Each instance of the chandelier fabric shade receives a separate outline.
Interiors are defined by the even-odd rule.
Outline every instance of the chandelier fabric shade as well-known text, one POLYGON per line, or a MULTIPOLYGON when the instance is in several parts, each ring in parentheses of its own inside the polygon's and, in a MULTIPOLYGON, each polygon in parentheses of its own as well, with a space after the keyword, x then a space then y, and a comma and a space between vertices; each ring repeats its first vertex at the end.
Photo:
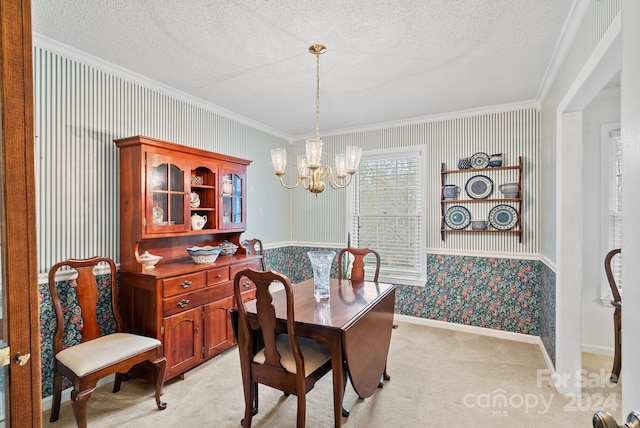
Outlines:
POLYGON ((284 183, 283 178, 285 174, 287 155, 285 149, 280 148, 272 149, 271 154, 273 166, 282 186, 288 189, 296 189, 301 183, 305 189, 316 195, 323 192, 326 186, 324 180, 328 182, 331 187, 335 189, 345 188, 350 184, 353 176, 357 171, 363 149, 353 146, 347 146, 345 154, 336 154, 335 159, 335 166, 334 170, 330 165, 322 165, 322 148, 323 144, 319 132, 319 97, 320 91, 319 80, 319 56, 326 51, 326 46, 319 44, 309 46, 309 51, 316 56, 316 119, 315 138, 306 140, 305 154, 297 157, 298 180, 295 185, 289 186, 284 183))

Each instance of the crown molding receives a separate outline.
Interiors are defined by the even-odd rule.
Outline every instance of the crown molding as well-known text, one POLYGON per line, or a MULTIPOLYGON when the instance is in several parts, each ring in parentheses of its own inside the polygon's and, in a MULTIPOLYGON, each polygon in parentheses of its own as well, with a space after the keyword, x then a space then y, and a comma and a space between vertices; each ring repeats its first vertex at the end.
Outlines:
POLYGON ((62 55, 72 60, 77 61, 140 85, 163 93, 209 111, 213 113, 260 131, 287 141, 291 140, 289 136, 277 130, 218 106, 159 82, 140 74, 55 40, 38 33, 33 32, 33 45, 51 52, 62 55))
MULTIPOLYGON (((324 137, 372 131, 390 128, 394 128, 455 119, 493 114, 519 110, 536 109, 540 109, 541 105, 538 101, 534 100, 517 102, 458 111, 431 115, 395 121, 385 122, 357 127, 338 129, 322 133, 320 137, 324 137)), ((315 137, 315 134, 306 134, 293 137, 293 141, 305 140, 309 138, 315 137)))
MULTIPOLYGON (((33 45, 51 52, 59 54, 71 59, 91 66, 127 80, 187 102, 224 117, 276 137, 284 139, 291 144, 295 141, 304 140, 315 136, 315 134, 306 134, 293 137, 282 132, 218 106, 132 71, 38 33, 33 32, 33 45)), ((348 128, 337 129, 323 133, 321 137, 357 133, 389 128, 400 127, 447 120, 527 109, 540 109, 540 103, 535 100, 526 101, 471 109, 425 116, 348 128)))

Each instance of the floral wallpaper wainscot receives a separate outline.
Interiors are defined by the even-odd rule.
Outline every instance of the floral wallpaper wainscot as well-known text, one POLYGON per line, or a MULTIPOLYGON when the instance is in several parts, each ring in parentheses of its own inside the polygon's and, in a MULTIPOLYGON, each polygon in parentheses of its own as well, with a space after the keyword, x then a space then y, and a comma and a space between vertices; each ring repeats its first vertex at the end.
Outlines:
MULTIPOLYGON (((555 362, 555 273, 540 261, 481 257, 430 254, 427 258, 427 281, 425 286, 397 285, 395 312, 404 315, 540 336, 551 358, 555 362)), ((289 246, 266 250, 264 255, 267 268, 283 272, 294 284, 314 276, 306 251, 329 249, 338 252, 340 248, 306 247, 289 246)), ((53 338, 55 330, 55 316, 47 284, 40 284, 40 297, 41 347, 42 355, 42 396, 46 397, 52 395, 53 361, 53 338)), ((65 307, 65 318, 77 326, 65 339, 65 344, 78 343, 82 324, 73 291, 73 280, 57 282, 65 307)), ((109 275, 103 275, 98 278, 101 300, 100 308, 109 308, 109 275)), ((107 331, 114 331, 113 320, 105 313, 103 319, 103 328, 107 331)), ((337 260, 333 261, 331 276, 337 277, 337 260)))
POLYGON ((541 281, 541 314, 539 334, 549 356, 555 367, 556 357, 556 348, 555 344, 556 340, 556 303, 555 299, 556 293, 556 276, 554 271, 544 263, 540 261, 541 281))
POLYGON ((342 248, 310 247, 292 247, 283 247, 275 249, 265 250, 264 260, 267 270, 275 270, 284 274, 290 279, 293 284, 298 283, 313 277, 313 270, 307 254, 308 251, 331 250, 337 252, 332 266, 330 275, 332 279, 337 277, 337 255, 342 248))
POLYGON ((412 286, 398 286, 396 306, 396 313, 405 315, 534 335, 539 335, 540 303, 540 270, 538 261, 430 254, 427 259, 427 282, 424 287, 412 286))

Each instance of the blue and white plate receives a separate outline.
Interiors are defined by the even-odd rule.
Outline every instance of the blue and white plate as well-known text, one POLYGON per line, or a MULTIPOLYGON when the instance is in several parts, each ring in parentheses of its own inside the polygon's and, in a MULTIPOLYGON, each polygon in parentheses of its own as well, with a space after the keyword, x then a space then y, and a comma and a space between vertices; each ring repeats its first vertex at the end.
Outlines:
POLYGON ((451 207, 446 211, 444 220, 446 225, 450 228, 456 230, 464 229, 470 224, 471 218, 470 212, 466 208, 462 206, 457 205, 451 207))
POLYGON ((465 186, 465 190, 469 197, 473 199, 483 199, 488 197, 492 193, 494 185, 492 181, 489 177, 482 175, 475 175, 467 181, 465 186))
POLYGON ((495 229, 500 230, 510 230, 517 224, 518 220, 518 214, 516 210, 511 206, 507 205, 497 205, 491 209, 488 216, 490 225, 495 229))
POLYGON ((483 169, 488 167, 490 158, 489 157, 486 153, 482 152, 477 152, 470 158, 471 166, 472 168, 477 169, 483 169))

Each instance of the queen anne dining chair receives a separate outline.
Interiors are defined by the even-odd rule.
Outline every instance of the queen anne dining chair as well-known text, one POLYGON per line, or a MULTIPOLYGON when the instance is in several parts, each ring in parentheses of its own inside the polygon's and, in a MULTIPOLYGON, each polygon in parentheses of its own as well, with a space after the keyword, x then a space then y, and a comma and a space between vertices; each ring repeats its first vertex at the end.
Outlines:
MULTIPOLYGON (((358 248, 348 247, 340 250, 338 257, 338 269, 339 275, 347 275, 351 281, 352 285, 357 286, 363 284, 365 280, 365 257, 370 254, 374 255, 376 261, 373 279, 374 283, 378 281, 380 268, 380 257, 378 252, 374 250, 366 248, 358 248), (350 258, 347 260, 351 261, 351 254, 353 257, 353 263, 349 273, 343 270, 343 259, 345 256, 350 258)), ((383 374, 379 387, 383 388, 383 380, 390 380, 386 365, 385 366, 383 374)), ((348 268, 349 262, 345 263, 346 270, 349 270, 348 268)))
POLYGON ((245 401, 245 413, 241 423, 244 428, 249 428, 253 417, 258 411, 258 383, 283 391, 286 395, 293 394, 297 396, 297 428, 305 427, 306 411, 306 395, 320 378, 332 369, 329 351, 326 347, 310 339, 297 337, 294 310, 294 299, 291 281, 284 275, 271 270, 266 272, 249 269, 244 269, 236 274, 234 281, 234 294, 238 310, 238 342, 245 401), (269 286, 276 281, 283 285, 287 304, 287 317, 285 330, 279 331, 284 326, 278 326, 269 286), (242 292, 244 288, 241 284, 245 276, 256 285, 256 317, 250 318, 245 310, 242 292))
POLYGON ((612 371, 610 378, 611 382, 617 383, 620 375, 621 367, 621 306, 622 308, 621 296, 613 274, 612 265, 613 258, 617 255, 621 253, 621 249, 616 249, 609 251, 605 258, 604 265, 607 278, 613 297, 612 305, 615 308, 613 316, 614 326, 614 361, 612 371))
POLYGON ((266 264, 264 258, 264 251, 262 241, 259 239, 246 239, 241 242, 241 246, 247 249, 247 254, 252 255, 261 255, 261 269, 266 272, 266 264))
POLYGON ((155 398, 157 407, 162 411, 167 406, 160 398, 163 386, 166 367, 166 362, 160 340, 152 338, 123 332, 122 318, 118 310, 115 263, 110 258, 95 257, 87 259, 71 259, 55 264, 49 272, 48 283, 55 312, 57 325, 54 340, 54 364, 53 397, 50 422, 58 421, 64 376, 72 382, 71 401, 77 427, 87 427, 87 403, 99 380, 109 375, 115 374, 113 393, 119 392, 123 376, 135 365, 149 361, 154 367, 155 398), (56 280, 56 273, 61 269, 75 273, 75 278, 70 280, 67 285, 59 286, 56 280), (105 265, 109 267, 110 278, 96 276, 96 267, 105 265))
MULTIPOLYGON (((354 285, 365 281, 365 267, 364 258, 369 254, 375 255, 376 263, 373 278, 374 283, 378 281, 380 266, 380 258, 379 253, 374 250, 366 248, 356 248, 348 247, 340 250, 338 257, 338 269, 339 275, 349 275, 349 273, 343 271, 343 259, 345 254, 351 259, 349 255, 353 255, 353 263, 351 268, 349 277, 354 285)), ((344 264, 348 271, 348 262, 344 264)))

